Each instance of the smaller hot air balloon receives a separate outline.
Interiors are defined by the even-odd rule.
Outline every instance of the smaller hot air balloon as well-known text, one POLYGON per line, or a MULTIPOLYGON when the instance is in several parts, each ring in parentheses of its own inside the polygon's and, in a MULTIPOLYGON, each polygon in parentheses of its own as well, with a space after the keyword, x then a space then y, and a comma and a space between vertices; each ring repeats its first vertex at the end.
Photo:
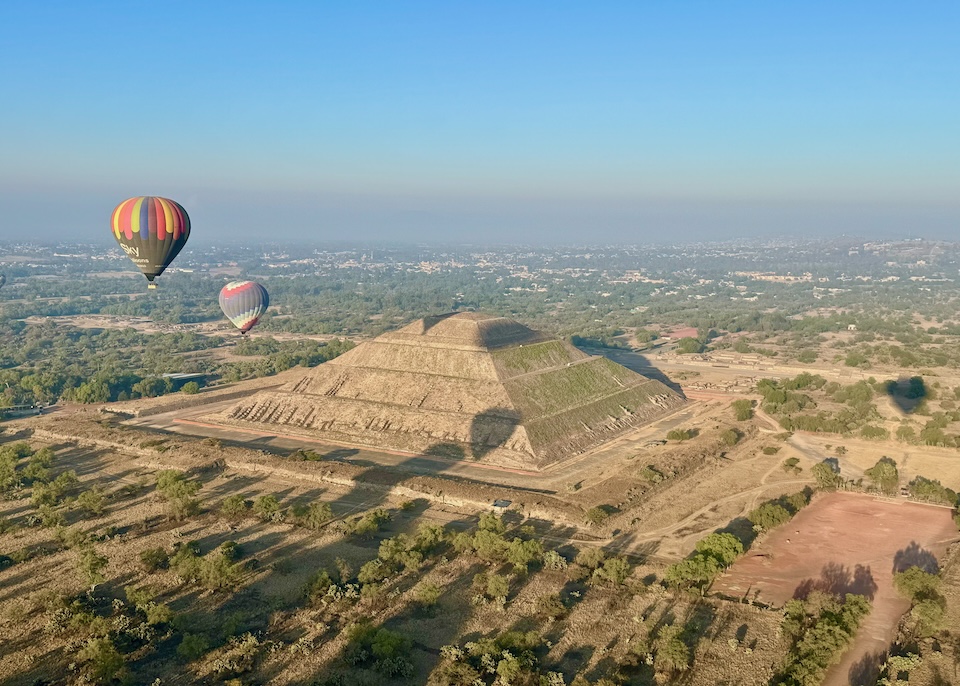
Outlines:
POLYGON ((252 281, 236 281, 229 283, 222 288, 219 295, 219 303, 222 310, 229 320, 244 334, 256 325, 269 306, 269 296, 265 288, 259 283, 252 281))
POLYGON ((4 274, 0 274, 0 288, 1 288, 5 285, 6 281, 6 277, 4 274))
POLYGON ((148 288, 157 288, 153 282, 169 265, 182 249, 190 235, 190 219, 183 207, 177 202, 164 198, 148 196, 128 198, 116 207, 111 217, 111 231, 120 246, 149 281, 148 288))

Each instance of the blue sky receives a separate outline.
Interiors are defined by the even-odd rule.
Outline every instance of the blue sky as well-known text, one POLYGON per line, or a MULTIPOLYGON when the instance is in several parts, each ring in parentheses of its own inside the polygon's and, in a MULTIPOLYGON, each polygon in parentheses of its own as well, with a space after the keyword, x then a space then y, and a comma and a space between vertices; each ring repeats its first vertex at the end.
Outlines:
POLYGON ((762 234, 956 235, 960 218, 960 3, 593 2, 156 2, 8 2, 0 3, 0 84, 5 94, 0 112, 0 237, 85 236, 105 229, 112 206, 132 194, 167 195, 187 206, 196 231, 208 236, 339 239, 568 241, 581 239, 643 241, 683 234, 697 239, 762 234))

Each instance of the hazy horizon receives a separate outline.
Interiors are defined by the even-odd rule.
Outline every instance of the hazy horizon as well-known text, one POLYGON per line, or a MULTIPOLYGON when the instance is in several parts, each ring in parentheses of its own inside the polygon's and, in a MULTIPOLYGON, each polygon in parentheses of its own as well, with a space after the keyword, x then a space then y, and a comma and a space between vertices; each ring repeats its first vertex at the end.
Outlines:
POLYGON ((906 9, 896 5, 810 3, 793 7, 756 3, 656 5, 611 2, 597 6, 495 3, 473 8, 426 1, 392 6, 360 3, 340 6, 289 3, 170 4, 164 14, 111 2, 94 6, 9 4, 0 9, 8 38, 0 48, 5 91, 13 95, 0 113, 0 238, 84 240, 105 233, 111 209, 126 197, 150 193, 180 200, 192 217, 196 237, 277 240, 485 243, 632 243, 789 235, 954 238, 960 225, 960 91, 960 47, 955 40, 960 7, 942 2, 906 9))

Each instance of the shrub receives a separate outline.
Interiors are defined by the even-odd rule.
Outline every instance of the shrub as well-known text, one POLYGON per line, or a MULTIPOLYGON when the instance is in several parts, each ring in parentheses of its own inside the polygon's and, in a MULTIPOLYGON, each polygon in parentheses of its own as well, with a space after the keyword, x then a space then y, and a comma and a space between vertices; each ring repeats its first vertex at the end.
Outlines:
POLYGON ((519 538, 514 538, 509 545, 506 551, 506 557, 507 561, 514 565, 515 570, 525 573, 531 563, 541 560, 544 554, 542 544, 536 540, 523 540, 519 538))
POLYGON ((182 385, 181 392, 185 394, 196 394, 200 391, 200 386, 198 382, 194 381, 190 381, 182 385))
POLYGON ((622 585, 630 575, 630 566, 626 559, 622 557, 616 557, 605 560, 602 566, 596 569, 594 573, 594 577, 607 582, 615 586, 622 585))
POLYGON ((689 649, 681 638, 682 628, 675 625, 661 627, 654 645, 654 665, 658 671, 669 673, 684 671, 689 667, 690 653, 689 649))
POLYGON ((688 429, 675 429, 668 432, 666 436, 667 440, 673 440, 681 442, 691 439, 693 436, 693 432, 688 429))
POLYGON ((86 490, 77 497, 76 506, 94 516, 101 516, 104 512, 106 499, 99 487, 86 490))
POLYGON ((209 648, 209 642, 203 634, 185 633, 177 650, 177 655, 187 661, 193 661, 203 656, 209 648))
POLYGON ((279 502, 276 496, 271 494, 261 496, 256 499, 253 505, 253 511, 263 522, 279 522, 283 520, 283 514, 281 510, 279 502))
POLYGON ((721 433, 721 439, 725 444, 729 446, 733 446, 737 444, 741 438, 741 434, 734 429, 729 429, 721 433))
POLYGON ((239 494, 234 494, 224 499, 220 505, 220 510, 221 514, 227 517, 235 519, 239 519, 246 516, 249 510, 248 504, 243 495, 239 494))
POLYGON ((891 495, 896 493, 899 485, 899 474, 895 461, 888 457, 882 457, 874 466, 864 471, 865 475, 871 479, 878 490, 886 494, 891 495))
POLYGON ((165 549, 160 547, 145 550, 140 553, 140 561, 144 568, 149 572, 155 572, 168 566, 169 558, 165 549))
POLYGON ((501 600, 505 600, 509 593, 509 582, 506 576, 496 574, 492 574, 487 577, 485 591, 487 596, 493 599, 501 600))
POLYGON ((565 571, 568 567, 568 563, 566 559, 555 550, 551 550, 544 553, 543 558, 543 564, 544 568, 553 571, 565 571))
POLYGON ((187 479, 185 473, 175 470, 162 470, 157 475, 156 487, 158 492, 167 503, 169 516, 171 520, 179 521, 196 514, 199 509, 199 503, 194 497, 200 489, 200 483, 187 479))
POLYGON ((315 531, 320 529, 333 518, 332 509, 328 503, 313 502, 308 506, 298 505, 292 508, 292 513, 297 524, 315 531))
POLYGON ((592 526, 598 527, 603 525, 610 516, 608 510, 602 507, 598 506, 592 508, 585 513, 585 521, 592 526))
POLYGON ((781 466, 784 472, 797 474, 802 470, 799 466, 799 459, 795 457, 791 457, 783 461, 781 466))
POLYGON ((109 638, 90 638, 78 654, 80 661, 87 663, 90 677, 97 683, 109 683, 120 676, 125 670, 125 661, 109 638))
POLYGON ((415 595, 417 601, 421 606, 426 608, 433 607, 438 601, 442 594, 442 588, 433 582, 423 582, 418 588, 415 595))
POLYGON ((585 548, 579 551, 575 559, 575 563, 591 570, 595 570, 602 565, 606 558, 605 554, 600 548, 585 548))
POLYGON ((747 421, 753 418, 754 414, 754 403, 752 400, 743 399, 734 401, 731 405, 736 421, 747 421))
POLYGON ((780 450, 780 446, 766 446, 762 448, 762 454, 770 456, 777 454, 780 450))
POLYGON ((548 619, 557 620, 566 616, 569 611, 559 594, 547 594, 539 598, 537 605, 537 614, 548 619))
POLYGON ((88 545, 82 548, 79 555, 77 563, 77 571, 82 580, 91 586, 92 588, 106 580, 103 571, 108 563, 108 559, 104 556, 99 555, 93 547, 88 545))
POLYGON ((252 633, 247 633, 242 636, 231 638, 228 644, 223 651, 212 663, 213 670, 220 676, 233 676, 252 671, 260 650, 260 642, 252 633))
POLYGON ((749 513, 748 518, 756 527, 763 531, 767 531, 776 527, 790 520, 792 515, 788 510, 779 504, 771 503, 765 503, 760 506, 749 513))
POLYGON ((370 537, 378 531, 383 524, 391 519, 390 514, 381 507, 375 510, 367 513, 353 522, 348 528, 348 532, 357 536, 366 538, 370 537))

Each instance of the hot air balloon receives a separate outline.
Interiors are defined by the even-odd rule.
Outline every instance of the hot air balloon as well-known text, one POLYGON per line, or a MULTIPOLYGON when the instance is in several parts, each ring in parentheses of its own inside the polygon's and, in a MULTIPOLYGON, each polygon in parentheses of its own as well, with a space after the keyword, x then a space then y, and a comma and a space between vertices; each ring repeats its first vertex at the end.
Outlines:
POLYGON ((143 196, 128 199, 119 204, 112 214, 111 229, 119 245, 150 282, 148 288, 155 288, 154 279, 162 273, 183 248, 190 234, 190 219, 183 207, 175 201, 159 197, 143 196))
POLYGON ((6 277, 4 274, 0 274, 0 288, 1 288, 5 285, 6 281, 6 277))
POLYGON ((223 287, 219 295, 219 303, 222 310, 229 320, 244 334, 255 326, 269 306, 269 296, 266 290, 261 284, 251 281, 236 281, 229 283, 223 287))

